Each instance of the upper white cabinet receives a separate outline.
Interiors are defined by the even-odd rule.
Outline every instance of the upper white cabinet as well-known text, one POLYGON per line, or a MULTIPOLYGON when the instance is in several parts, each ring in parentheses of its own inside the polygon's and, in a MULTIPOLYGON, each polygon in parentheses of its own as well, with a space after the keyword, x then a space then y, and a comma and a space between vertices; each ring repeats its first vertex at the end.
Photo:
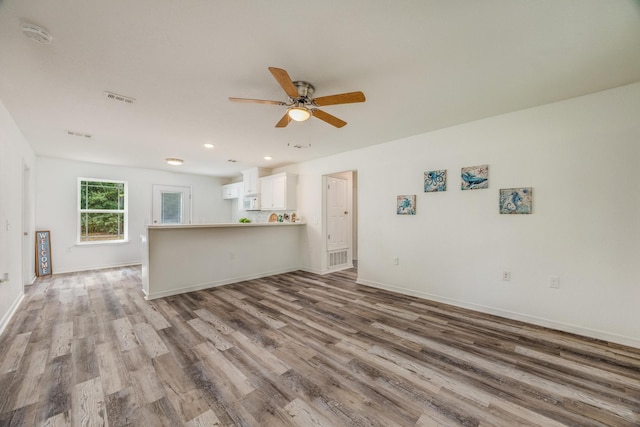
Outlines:
POLYGON ((222 188, 222 195, 223 199, 234 199, 239 197, 240 196, 242 183, 233 183, 231 184, 223 185, 222 188))
POLYGON ((280 173, 261 178, 260 177, 261 195, 261 210, 296 210, 296 192, 297 176, 289 173, 280 173))
POLYGON ((270 170, 268 169, 255 167, 257 168, 247 169, 249 170, 242 171, 243 176, 244 190, 244 195, 253 195, 261 193, 260 182, 260 178, 269 174, 270 170))

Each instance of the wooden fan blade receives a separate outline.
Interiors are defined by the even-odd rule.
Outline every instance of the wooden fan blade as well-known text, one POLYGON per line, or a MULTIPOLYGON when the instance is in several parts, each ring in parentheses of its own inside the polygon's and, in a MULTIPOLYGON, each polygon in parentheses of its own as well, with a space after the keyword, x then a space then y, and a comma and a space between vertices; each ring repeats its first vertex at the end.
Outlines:
POLYGON ((287 126, 289 124, 292 119, 289 117, 288 112, 280 119, 280 121, 274 126, 278 128, 283 128, 287 126))
POLYGON ((318 109, 313 109, 312 112, 313 116, 330 124, 338 128, 345 126, 348 123, 330 114, 318 109))
POLYGON ((314 99, 314 103, 319 106, 353 103, 362 102, 366 101, 364 94, 358 90, 357 92, 353 92, 333 95, 329 96, 319 97, 314 99))
POLYGON ((269 70, 289 97, 294 98, 300 97, 298 91, 287 72, 283 69, 273 67, 269 67, 269 70))
POLYGON ((286 103, 281 101, 277 101, 265 100, 255 99, 237 98, 229 97, 228 99, 233 102, 237 102, 256 103, 263 104, 282 105, 286 105, 286 103))

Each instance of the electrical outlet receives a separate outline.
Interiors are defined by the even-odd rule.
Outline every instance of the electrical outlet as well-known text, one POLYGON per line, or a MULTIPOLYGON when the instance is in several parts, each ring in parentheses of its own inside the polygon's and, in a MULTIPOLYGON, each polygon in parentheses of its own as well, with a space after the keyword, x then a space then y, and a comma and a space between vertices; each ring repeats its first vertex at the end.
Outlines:
POLYGON ((550 276, 549 279, 549 287, 552 288, 557 289, 560 287, 559 278, 558 276, 550 276))
POLYGON ((511 272, 507 271, 504 271, 502 274, 502 280, 505 281, 510 281, 511 279, 511 272))
POLYGON ((393 265, 399 265, 399 259, 398 257, 394 257, 393 260, 393 265))

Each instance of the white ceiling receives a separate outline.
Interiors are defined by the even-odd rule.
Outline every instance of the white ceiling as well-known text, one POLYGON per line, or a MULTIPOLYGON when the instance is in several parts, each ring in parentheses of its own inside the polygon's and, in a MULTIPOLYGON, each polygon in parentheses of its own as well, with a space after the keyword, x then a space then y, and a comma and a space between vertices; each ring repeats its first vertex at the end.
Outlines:
POLYGON ((274 167, 307 160, 640 81, 640 2, 633 0, 328 0, 317 1, 251 0, 118 0, 100 1, 0 0, 0 98, 37 154, 93 162, 229 177, 250 166, 274 167), (228 96, 286 101, 286 95, 269 72, 268 66, 285 68, 293 79, 312 82, 316 97, 360 90, 366 94, 366 103, 322 107, 349 124, 339 130, 315 118, 280 129, 273 127, 286 111, 282 106, 228 102, 228 96), (21 23, 31 22, 47 29, 54 37, 51 45, 38 44, 21 34, 21 23), (135 98, 133 105, 109 101, 102 92, 109 91, 135 98), (177 168, 164 164, 165 157, 183 157, 185 164, 177 168), (67 135, 67 130, 91 134, 91 139, 67 135), (217 146, 209 151, 202 146, 207 141, 217 146), (298 150, 289 146, 297 144, 311 147, 298 150))

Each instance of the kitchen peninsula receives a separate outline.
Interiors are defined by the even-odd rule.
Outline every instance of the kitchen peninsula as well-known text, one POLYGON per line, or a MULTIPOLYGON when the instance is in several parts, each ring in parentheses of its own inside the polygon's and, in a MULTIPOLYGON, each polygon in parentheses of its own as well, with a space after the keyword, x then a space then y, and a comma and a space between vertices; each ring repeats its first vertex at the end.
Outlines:
POLYGON ((303 234, 304 222, 289 223, 213 224, 169 225, 147 225, 146 235, 142 236, 142 272, 143 290, 148 300, 153 299, 286 272, 297 270, 301 264, 300 240, 303 234))

